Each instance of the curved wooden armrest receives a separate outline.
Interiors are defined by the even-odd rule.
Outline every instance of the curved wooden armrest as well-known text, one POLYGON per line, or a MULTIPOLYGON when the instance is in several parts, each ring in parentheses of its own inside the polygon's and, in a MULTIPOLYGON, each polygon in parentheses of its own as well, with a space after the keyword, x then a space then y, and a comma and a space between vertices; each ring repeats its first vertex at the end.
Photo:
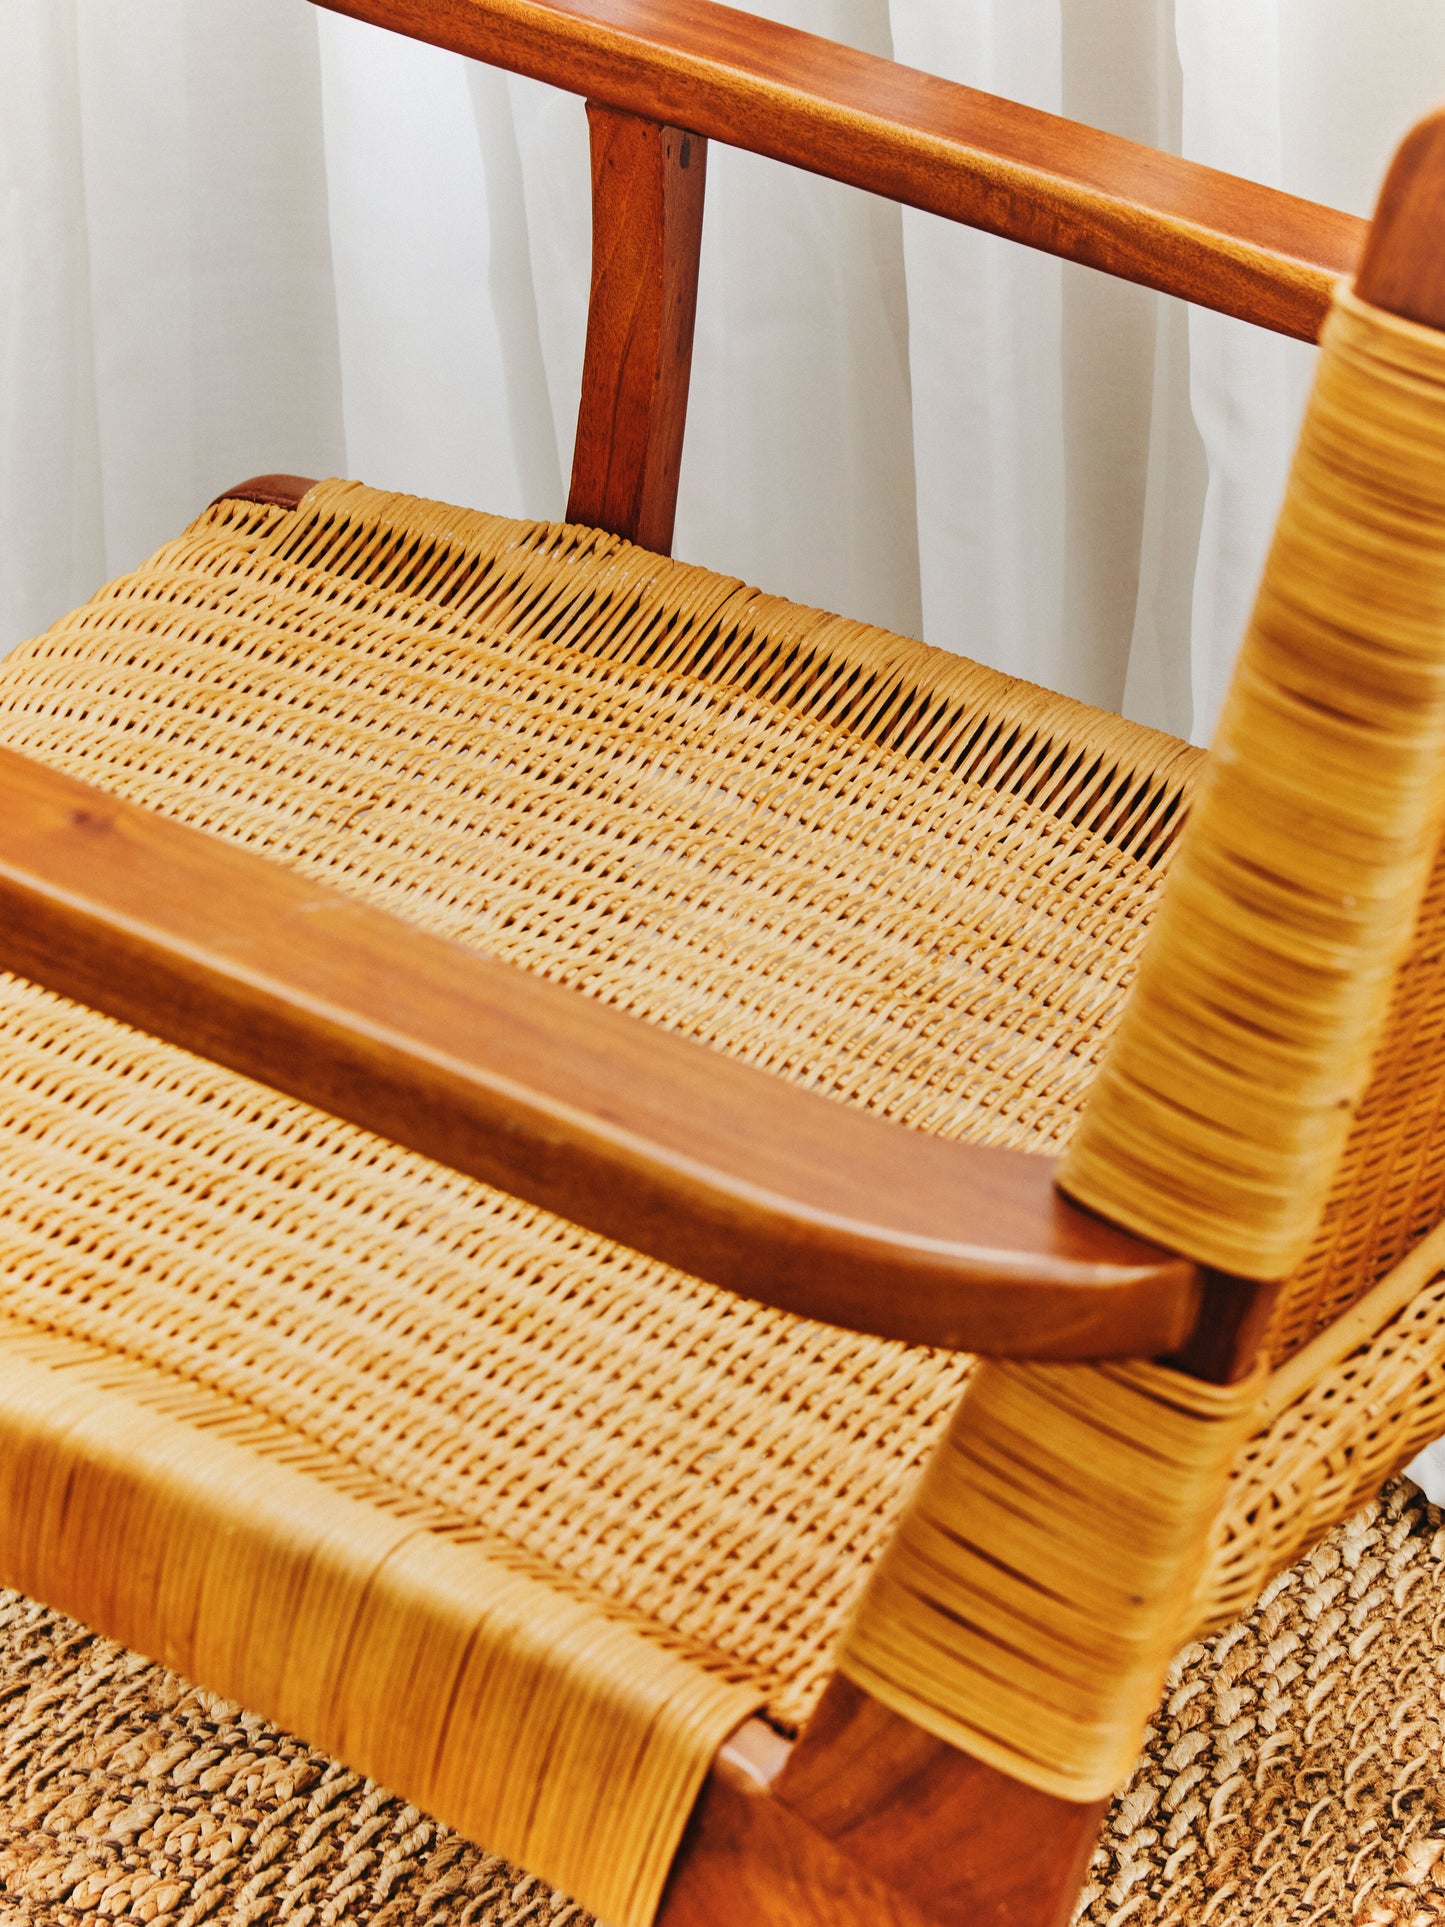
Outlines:
POLYGON ((1358 218, 707 0, 322 0, 318 4, 585 95, 637 115, 739 146, 1305 339, 1318 334, 1335 279, 1355 266, 1366 228, 1358 218))
POLYGON ((803 1314, 892 1337, 972 1350, 1059 1358, 1165 1353, 1185 1340, 1200 1299, 1193 1267, 1091 1217, 1053 1191, 1051 1161, 944 1141, 863 1114, 378 911, 229 844, 123 802, 16 754, 0 750, 0 965, 723 1286, 803 1314))

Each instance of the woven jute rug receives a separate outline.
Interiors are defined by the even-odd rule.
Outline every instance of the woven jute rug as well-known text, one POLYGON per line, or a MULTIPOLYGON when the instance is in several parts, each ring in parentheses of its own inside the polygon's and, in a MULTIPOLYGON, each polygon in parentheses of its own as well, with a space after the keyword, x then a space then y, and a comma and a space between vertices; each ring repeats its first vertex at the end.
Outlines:
MULTIPOLYGON (((1090 1927, 1297 1927, 1334 1921, 1367 1927, 1445 1922, 1445 1522, 1403 1480, 1273 1585, 1250 1618, 1188 1651, 1175 1667, 1141 1767, 1111 1813, 1079 1919, 1090 1927)), ((0 1927, 68 1927, 89 1921, 354 1923, 363 1927, 588 1927, 577 1906, 274 1728, 13 1593, 0 1596, 0 1927)))

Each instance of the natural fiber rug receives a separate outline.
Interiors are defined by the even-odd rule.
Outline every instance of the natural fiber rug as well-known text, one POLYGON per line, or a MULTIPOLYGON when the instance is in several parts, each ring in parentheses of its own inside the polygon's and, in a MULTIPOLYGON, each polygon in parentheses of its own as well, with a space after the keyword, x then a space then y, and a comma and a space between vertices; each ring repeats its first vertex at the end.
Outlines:
MULTIPOLYGON (((1445 1523, 1412 1487, 1401 1481, 1273 1586, 1250 1619, 1189 1650, 1175 1670, 1142 1767, 1112 1812, 1080 1921, 1096 1927, 1306 1927, 1307 1923, 1426 1927, 1445 1920, 1445 1523)), ((370 1927, 587 1927, 579 1908, 275 1729, 12 1593, 0 1597, 0 1927, 77 1927, 95 1921, 352 1923, 370 1927)))
POLYGON ((1269 1587, 1250 1617, 1188 1649, 1174 1668, 1141 1765, 1109 1816, 1081 1916, 1090 1927, 1307 1927, 1307 1923, 1428 1927, 1445 1917, 1445 1671, 1445 1520, 1411 1483, 1401 1480, 1269 1587))

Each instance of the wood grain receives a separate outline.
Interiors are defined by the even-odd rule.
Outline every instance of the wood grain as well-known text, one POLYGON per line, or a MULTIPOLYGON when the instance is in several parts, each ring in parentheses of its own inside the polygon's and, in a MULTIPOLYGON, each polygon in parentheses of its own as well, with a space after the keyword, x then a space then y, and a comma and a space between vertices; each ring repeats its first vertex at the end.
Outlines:
POLYGON ((250 501, 293 511, 311 487, 315 486, 315 478, 293 475, 286 472, 253 477, 239 483, 224 491, 214 499, 210 506, 229 500, 250 501))
POLYGON ((128 804, 7 751, 0 751, 0 964, 718 1284, 807 1315, 892 1337, 978 1351, 1057 1358, 1160 1353, 1182 1342, 1193 1322, 1199 1287, 1195 1268, 1091 1217, 1054 1192, 1051 1160, 939 1140, 806 1092, 700 1045, 416 928, 238 848, 128 804))
POLYGON ((733 144, 1301 338, 1316 337, 1336 276, 1353 271, 1366 230, 1357 218, 706 0, 403 0, 317 0, 318 4, 542 80, 643 117, 733 144))
POLYGON ((1205 1382, 1227 1384, 1239 1382, 1251 1372, 1265 1341, 1272 1309, 1281 1287, 1278 1282, 1263 1282, 1206 1269, 1196 1326, 1184 1346, 1165 1360, 1173 1368, 1205 1382))
POLYGON ((1024 1785, 924 1732, 839 1675, 834 1677, 808 1726, 773 1783, 774 1798, 941 1927, 1067 1927, 1108 1802, 1072 1803, 1024 1785))
POLYGON ((1362 299, 1402 317, 1438 329, 1445 329, 1445 111, 1442 107, 1415 125, 1397 150, 1383 186, 1357 275, 1356 290, 1362 299))
POLYGON ((567 519, 605 529, 661 554, 671 552, 690 374, 704 200, 707 144, 702 137, 589 102, 592 173, 592 278, 585 354, 567 519))
POLYGON ((721 1750, 681 1842, 655 1927, 929 1927, 929 1917, 774 1796, 776 1777, 788 1746, 755 1720, 721 1750))

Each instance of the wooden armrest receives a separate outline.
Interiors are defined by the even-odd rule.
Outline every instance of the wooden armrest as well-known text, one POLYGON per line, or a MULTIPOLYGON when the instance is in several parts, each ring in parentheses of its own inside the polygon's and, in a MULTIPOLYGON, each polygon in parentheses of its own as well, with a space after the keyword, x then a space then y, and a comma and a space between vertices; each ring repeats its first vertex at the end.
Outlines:
POLYGON ((220 840, 126 803, 8 751, 0 751, 0 965, 725 1287, 807 1315, 892 1337, 972 1350, 1059 1358, 1167 1353, 1185 1340, 1200 1299, 1193 1267, 1093 1218, 1053 1191, 1050 1160, 944 1141, 867 1116, 378 911, 220 840))
POLYGON ((1336 277, 1354 270, 1366 224, 1352 216, 707 0, 322 0, 318 4, 603 101, 614 107, 760 153, 1301 338, 1316 337, 1336 277))

